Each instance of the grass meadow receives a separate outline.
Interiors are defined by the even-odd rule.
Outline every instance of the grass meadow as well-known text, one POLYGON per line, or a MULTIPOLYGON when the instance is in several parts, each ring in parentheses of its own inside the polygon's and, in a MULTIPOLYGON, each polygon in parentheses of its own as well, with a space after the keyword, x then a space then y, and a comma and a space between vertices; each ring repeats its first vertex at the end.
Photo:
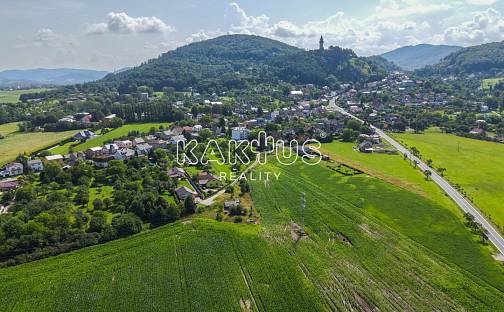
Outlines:
POLYGON ((504 199, 504 144, 476 140, 443 133, 436 129, 431 129, 422 134, 405 133, 394 136, 409 147, 416 147, 420 152, 423 159, 431 159, 435 168, 441 167, 446 168, 445 176, 454 184, 459 184, 479 208, 496 224, 504 230, 504 210, 502 206, 504 199))
POLYGON ((36 151, 50 146, 73 136, 76 132, 75 130, 62 132, 32 132, 26 133, 18 132, 17 125, 16 123, 10 123, 8 124, 0 125, 0 133, 5 137, 0 140, 0 165, 5 164, 15 159, 20 154, 25 153, 29 154, 36 151))
POLYGON ((9 91, 7 90, 0 90, 0 103, 17 103, 19 100, 20 95, 30 93, 44 92, 50 90, 48 89, 42 88, 39 88, 35 89, 14 90, 9 91))

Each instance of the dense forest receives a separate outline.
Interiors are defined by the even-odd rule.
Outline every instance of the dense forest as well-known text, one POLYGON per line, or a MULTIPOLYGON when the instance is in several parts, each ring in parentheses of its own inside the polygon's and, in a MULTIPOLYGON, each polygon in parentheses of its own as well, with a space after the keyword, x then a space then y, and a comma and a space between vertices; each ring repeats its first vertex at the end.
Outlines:
POLYGON ((139 86, 148 86, 159 92, 165 87, 172 87, 179 91, 192 87, 204 92, 209 89, 232 88, 242 88, 251 83, 274 82, 281 80, 294 83, 308 83, 333 85, 339 82, 359 82, 377 79, 385 75, 385 70, 375 63, 371 62, 364 58, 359 58, 352 50, 335 47, 330 47, 322 51, 307 51, 273 40, 257 36, 241 35, 229 35, 188 45, 166 53, 155 59, 150 60, 132 69, 122 72, 109 75, 97 82, 87 84, 88 88, 106 87, 115 88, 121 93, 127 93, 139 86))

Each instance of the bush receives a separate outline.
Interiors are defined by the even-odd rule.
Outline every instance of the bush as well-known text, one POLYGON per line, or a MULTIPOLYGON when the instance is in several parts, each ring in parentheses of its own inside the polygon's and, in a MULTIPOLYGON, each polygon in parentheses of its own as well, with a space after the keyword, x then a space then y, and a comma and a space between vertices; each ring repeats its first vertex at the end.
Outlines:
POLYGON ((142 223, 141 219, 132 213, 127 213, 129 214, 124 214, 114 218, 112 221, 112 225, 116 232, 119 237, 123 237, 131 235, 138 233, 142 230, 142 223))
POLYGON ((234 218, 234 222, 237 223, 242 223, 243 220, 241 216, 237 216, 234 218))

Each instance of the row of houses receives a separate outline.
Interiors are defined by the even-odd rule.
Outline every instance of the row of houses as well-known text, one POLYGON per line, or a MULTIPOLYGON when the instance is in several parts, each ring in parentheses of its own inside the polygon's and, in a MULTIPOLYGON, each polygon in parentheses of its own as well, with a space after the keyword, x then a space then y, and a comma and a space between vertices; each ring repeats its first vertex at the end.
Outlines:
MULTIPOLYGON (((22 163, 18 162, 14 162, 7 164, 0 172, 0 177, 4 178, 9 177, 13 177, 21 175, 24 173, 24 166, 22 163)), ((44 168, 43 162, 39 159, 34 159, 32 160, 28 160, 27 162, 27 166, 31 171, 35 172, 39 172, 43 170, 44 168)))
MULTIPOLYGON (((62 161, 71 163, 79 159, 88 160, 93 161, 97 167, 107 167, 110 160, 119 160, 121 161, 128 160, 134 157, 143 157, 148 155, 151 150, 159 148, 165 149, 172 145, 187 141, 185 135, 192 137, 197 137, 199 131, 203 128, 198 125, 191 127, 173 127, 167 130, 157 132, 152 135, 148 135, 144 137, 138 137, 131 140, 119 140, 100 146, 90 148, 83 152, 72 153, 65 155, 54 155, 46 156, 46 161, 62 161)), ((87 130, 83 130, 76 134, 79 140, 93 135, 93 133, 87 130)))

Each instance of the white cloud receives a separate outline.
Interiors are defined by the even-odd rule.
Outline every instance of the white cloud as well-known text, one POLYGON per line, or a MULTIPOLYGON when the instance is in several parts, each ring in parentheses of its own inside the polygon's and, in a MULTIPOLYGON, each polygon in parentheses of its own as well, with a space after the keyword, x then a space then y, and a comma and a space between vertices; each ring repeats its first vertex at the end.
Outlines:
POLYGON ((123 12, 119 13, 109 12, 107 22, 96 23, 88 26, 85 32, 87 34, 103 34, 107 33, 120 34, 149 33, 166 33, 175 31, 174 27, 166 24, 163 21, 156 17, 131 17, 123 12))
MULTIPOLYGON (((431 25, 425 21, 416 22, 409 18, 402 18, 406 16, 427 14, 445 10, 446 6, 421 5, 412 0, 406 0, 399 3, 395 0, 381 1, 380 6, 376 8, 376 13, 364 19, 357 19, 346 17, 344 12, 339 12, 323 20, 309 22, 302 25, 297 25, 287 20, 271 23, 270 18, 264 14, 257 16, 248 15, 237 3, 230 3, 226 16, 228 20, 228 29, 234 33, 254 34, 269 37, 306 48, 314 48, 318 46, 318 36, 323 35, 327 43, 354 49, 361 54, 367 54, 380 53, 386 50, 395 48, 402 45, 421 43, 420 38, 431 30, 431 25), (395 6, 399 6, 394 18, 390 17, 395 6), (419 9, 419 13, 413 13, 411 8, 419 9), (413 3, 408 10, 408 1, 413 3)), ((204 40, 224 32, 211 33, 204 31, 189 36, 191 41, 204 40)))
POLYGON ((45 28, 38 30, 33 40, 34 43, 43 44, 54 40, 58 37, 57 36, 52 29, 46 28, 45 28))
POLYGON ((191 34, 190 36, 186 38, 185 43, 190 43, 202 41, 217 37, 226 34, 225 32, 219 30, 213 31, 209 31, 201 30, 196 33, 191 34))
POLYGON ((422 15, 435 13, 448 11, 452 7, 447 4, 434 4, 424 3, 416 1, 412 1, 382 0, 379 6, 376 7, 375 17, 385 18, 404 17, 415 15, 422 15))
POLYGON ((474 5, 478 5, 487 6, 495 4, 498 1, 496 0, 467 0, 467 3, 474 5))
POLYGON ((498 11, 490 8, 485 11, 475 13, 472 20, 463 23, 457 26, 450 27, 446 29, 443 35, 443 38, 446 43, 468 45, 484 43, 504 40, 504 16, 498 11))
MULTIPOLYGON (((379 54, 406 45, 412 45, 422 43, 470 45, 493 41, 499 41, 504 39, 504 18, 499 11, 490 8, 482 12, 474 12, 467 21, 467 12, 470 12, 467 2, 459 1, 448 2, 444 4, 431 0, 381 0, 371 15, 360 19, 348 16, 343 12, 337 12, 322 20, 311 21, 303 24, 297 24, 287 20, 272 22, 270 18, 263 14, 256 16, 249 15, 235 2, 230 3, 226 15, 226 26, 224 30, 212 31, 202 30, 186 39, 186 42, 200 41, 224 34, 228 31, 233 33, 254 34, 268 37, 305 48, 318 48, 318 36, 323 35, 327 45, 335 45, 352 49, 360 55, 368 55, 379 54)), ((480 4, 489 3, 493 0, 468 0, 474 4, 480 4)))
POLYGON ((269 17, 263 14, 258 16, 249 16, 237 3, 233 2, 229 5, 228 11, 226 15, 229 21, 229 26, 234 32, 254 34, 259 34, 266 35, 271 33, 269 22, 269 17))

